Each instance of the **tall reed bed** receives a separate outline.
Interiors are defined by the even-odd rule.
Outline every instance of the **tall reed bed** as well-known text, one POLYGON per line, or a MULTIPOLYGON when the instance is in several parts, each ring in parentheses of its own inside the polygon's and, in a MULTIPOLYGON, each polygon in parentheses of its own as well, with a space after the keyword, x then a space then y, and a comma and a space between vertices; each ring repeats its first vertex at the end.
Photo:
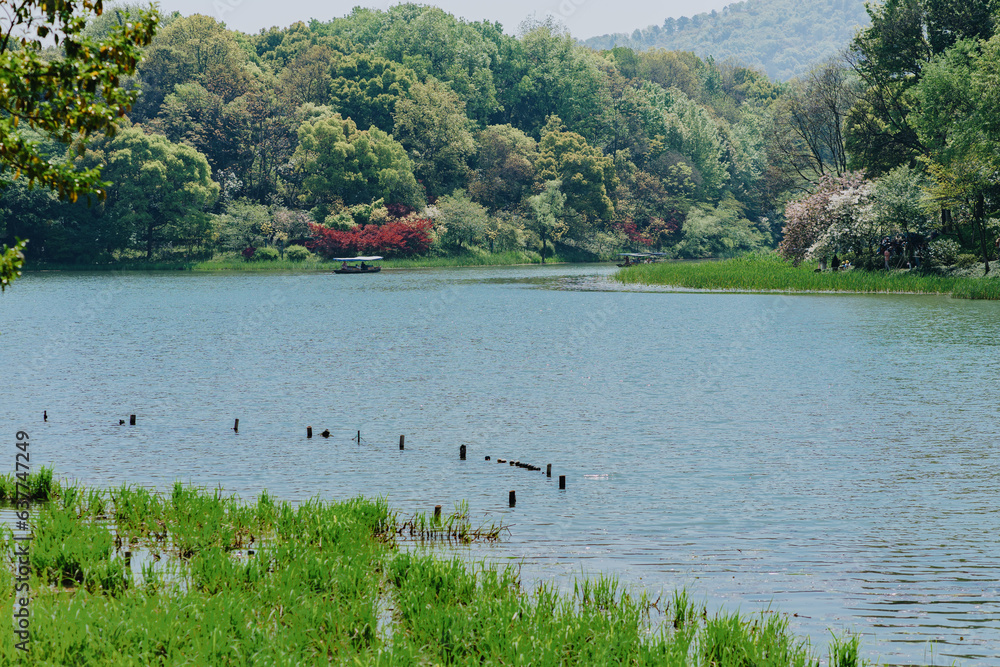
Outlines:
POLYGON ((28 473, 24 479, 19 479, 16 473, 5 475, 0 475, 0 503, 12 503, 16 498, 26 499, 32 502, 41 501, 46 501, 61 494, 62 488, 59 482, 53 479, 53 470, 45 466, 41 466, 36 472, 28 473), (17 486, 19 480, 21 485, 18 490, 17 486))
POLYGON ((960 298, 1000 300, 1000 280, 992 278, 972 278, 926 274, 909 271, 882 272, 855 269, 839 272, 815 272, 815 264, 804 263, 796 267, 773 254, 754 254, 738 258, 720 261, 692 262, 669 262, 639 265, 623 269, 615 274, 615 279, 626 284, 666 285, 692 289, 747 291, 791 292, 911 293, 947 294, 960 298))
MULTIPOLYGON (((54 665, 326 665, 330 664, 391 665, 607 665, 612 664, 718 666, 819 665, 806 643, 792 636, 779 614, 710 616, 680 591, 665 605, 629 590, 610 577, 579 581, 572 595, 559 594, 550 584, 524 591, 517 568, 443 558, 431 551, 398 550, 395 539, 399 531, 397 516, 384 500, 359 498, 341 502, 314 500, 295 506, 262 494, 253 502, 177 484, 169 495, 127 485, 108 491, 65 486, 51 502, 33 507, 31 663, 54 665), (161 556, 169 569, 154 566, 161 556)), ((838 667, 858 665, 856 639, 837 641, 829 660, 838 667)), ((0 568, 0 614, 11 615, 13 580, 8 567, 0 568)), ((0 666, 20 661, 11 632, 0 633, 0 666)), ((2 551, 9 567, 11 532, 4 531, 2 551)), ((461 505, 453 516, 464 517, 461 505)))

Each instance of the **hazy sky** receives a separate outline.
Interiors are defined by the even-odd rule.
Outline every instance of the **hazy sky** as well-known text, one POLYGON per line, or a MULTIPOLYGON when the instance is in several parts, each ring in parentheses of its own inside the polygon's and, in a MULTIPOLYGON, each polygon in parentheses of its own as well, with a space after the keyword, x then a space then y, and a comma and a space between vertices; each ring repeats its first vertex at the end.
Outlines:
MULTIPOLYGON (((584 38, 612 32, 628 32, 654 24, 661 24, 666 17, 688 16, 721 8, 736 0, 665 0, 658 2, 634 0, 506 0, 487 2, 473 2, 469 0, 441 0, 427 3, 436 5, 457 16, 473 20, 487 19, 502 22, 506 32, 513 34, 522 20, 534 13, 541 19, 550 14, 560 19, 576 38, 584 38)), ((259 29, 274 26, 284 27, 296 21, 314 18, 325 20, 345 15, 356 5, 385 9, 396 3, 359 0, 344 2, 324 2, 317 0, 159 0, 160 8, 166 12, 175 10, 187 15, 198 13, 212 16, 225 22, 228 27, 255 34, 259 29)))

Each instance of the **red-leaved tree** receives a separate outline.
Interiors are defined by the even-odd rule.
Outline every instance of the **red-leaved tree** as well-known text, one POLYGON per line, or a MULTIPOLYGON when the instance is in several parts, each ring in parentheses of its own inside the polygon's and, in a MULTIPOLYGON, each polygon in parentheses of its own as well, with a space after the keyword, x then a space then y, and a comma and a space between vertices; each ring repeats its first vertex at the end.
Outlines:
POLYGON ((377 254, 389 257, 406 257, 426 253, 432 245, 432 221, 425 219, 392 221, 381 225, 369 224, 346 231, 333 230, 314 223, 309 225, 313 238, 306 244, 308 248, 326 258, 362 254, 377 254))

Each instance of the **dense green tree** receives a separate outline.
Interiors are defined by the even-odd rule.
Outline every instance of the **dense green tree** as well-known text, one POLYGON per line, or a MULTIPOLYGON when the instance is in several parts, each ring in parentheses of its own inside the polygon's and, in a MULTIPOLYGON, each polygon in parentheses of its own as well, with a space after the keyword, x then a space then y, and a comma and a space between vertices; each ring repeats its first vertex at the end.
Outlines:
MULTIPOLYGON (((3 184, 3 195, 0 199, 0 239, 9 239, 13 245, 15 239, 31 239, 28 255, 32 260, 61 261, 75 261, 78 251, 71 256, 54 256, 69 244, 63 243, 67 235, 60 219, 63 206, 53 189, 42 187, 29 187, 26 179, 20 178, 3 184)), ((94 250, 93 243, 84 238, 74 238, 70 241, 76 243, 82 242, 87 250, 94 250)))
POLYGON ((912 122, 915 101, 909 90, 919 83, 930 60, 964 38, 984 39, 991 36, 996 25, 992 0, 976 0, 960 3, 942 0, 889 0, 883 5, 869 5, 868 10, 873 25, 858 33, 852 44, 847 60, 863 82, 863 93, 849 116, 847 144, 855 166, 865 168, 872 174, 883 173, 896 166, 909 163, 928 152, 912 122))
POLYGON ((640 62, 640 71, 642 79, 650 81, 668 89, 677 88, 689 97, 696 98, 700 93, 701 84, 698 74, 701 64, 700 59, 692 53, 680 51, 670 51, 660 48, 646 51, 639 54, 640 62))
POLYGON ((205 157, 192 147, 172 142, 162 135, 148 135, 138 128, 129 128, 97 144, 77 161, 85 165, 98 164, 103 165, 103 172, 112 183, 108 190, 107 200, 97 209, 78 204, 78 214, 96 216, 102 220, 101 229, 106 234, 108 249, 141 249, 148 260, 168 245, 196 246, 205 243, 209 230, 209 221, 205 210, 214 203, 220 188, 211 178, 211 170, 205 157))
MULTIPOLYGON (((264 86, 254 89, 225 106, 223 118, 234 127, 241 142, 237 147, 240 159, 228 170, 237 181, 232 185, 244 195, 260 203, 268 202, 278 195, 282 182, 281 175, 290 176, 291 169, 289 161, 298 143, 297 128, 302 119, 300 109, 292 109, 279 98, 273 89, 264 86)), ((221 172, 219 178, 227 178, 221 172)))
POLYGON ((520 130, 510 125, 489 126, 476 135, 477 150, 474 160, 475 167, 471 175, 468 190, 473 200, 485 206, 492 212, 500 210, 512 210, 518 206, 530 190, 535 180, 535 164, 538 156, 537 142, 520 130))
POLYGON ((415 175, 425 188, 430 197, 437 197, 465 186, 468 175, 468 160, 475 150, 469 119, 465 115, 464 103, 447 87, 433 79, 428 79, 427 83, 419 83, 413 86, 409 96, 396 104, 394 136, 406 149, 413 162, 415 175))
POLYGON ((142 97, 137 105, 137 119, 150 118, 157 114, 164 98, 172 92, 177 84, 195 81, 227 103, 248 91, 256 68, 250 61, 247 53, 234 36, 225 26, 211 17, 197 14, 173 20, 155 39, 145 54, 139 69, 142 82, 142 97))
POLYGON ((1000 209, 1000 164, 995 148, 1000 137, 1000 123, 996 115, 1000 110, 1000 93, 995 89, 1000 82, 997 73, 997 64, 1000 60, 1000 35, 984 42, 970 39, 959 40, 927 65, 922 79, 911 91, 917 107, 912 116, 913 126, 927 150, 923 160, 935 181, 929 192, 933 199, 945 209, 944 220, 950 220, 952 211, 964 213, 957 222, 967 222, 987 269, 992 238, 987 229, 988 222, 1000 209))
POLYGON ((554 25, 542 24, 533 28, 523 36, 510 56, 516 69, 509 74, 510 86, 501 90, 502 122, 511 124, 534 136, 539 136, 550 115, 558 115, 569 129, 584 136, 591 145, 603 146, 607 137, 605 80, 599 67, 600 55, 578 48, 570 35, 558 31, 554 25))
POLYGON ((536 165, 537 177, 549 183, 559 182, 561 190, 566 197, 566 206, 582 218, 571 232, 576 235, 598 221, 609 221, 614 214, 614 206, 607 193, 618 187, 613 161, 599 150, 589 145, 584 137, 577 133, 564 130, 560 117, 551 116, 542 133, 542 138, 539 144, 539 157, 536 165))
POLYGON ((245 159, 245 151, 249 146, 249 133, 248 120, 241 104, 234 101, 227 105, 221 97, 207 90, 200 83, 186 83, 175 86, 174 92, 166 97, 156 118, 147 124, 154 133, 162 134, 175 143, 187 143, 205 155, 214 173, 234 168, 237 163, 245 159))
POLYGON ((317 44, 309 48, 293 60, 280 74, 278 83, 283 98, 292 108, 307 102, 319 105, 330 105, 344 117, 353 119, 358 126, 366 129, 373 125, 389 133, 393 126, 393 113, 398 102, 408 94, 416 79, 412 71, 403 66, 383 58, 364 53, 340 53, 325 45, 317 44))
POLYGON ((436 7, 407 3, 390 7, 374 48, 375 54, 413 69, 422 82, 430 77, 446 83, 467 106, 470 117, 482 126, 499 107, 492 70, 498 51, 496 42, 502 32, 498 24, 470 24, 460 20, 436 7))
POLYGON ((489 217, 486 209, 470 199, 464 191, 456 190, 453 194, 441 197, 436 204, 438 215, 436 219, 436 226, 439 230, 440 240, 444 245, 457 248, 464 244, 470 248, 481 243, 484 239, 489 225, 489 217))
POLYGON ((562 183, 557 179, 545 182, 543 191, 528 200, 533 214, 529 223, 529 228, 539 236, 541 261, 544 264, 548 243, 560 240, 569 228, 564 219, 567 196, 562 192, 562 183))
POLYGON ((419 207, 423 205, 423 194, 413 175, 413 166, 403 147, 390 136, 376 127, 363 131, 350 119, 346 119, 335 113, 326 113, 313 120, 304 121, 298 130, 299 144, 293 157, 297 170, 304 175, 303 184, 306 202, 316 204, 361 204, 380 198, 389 203, 419 207))
POLYGON ((223 214, 216 217, 214 221, 215 231, 218 236, 219 245, 227 250, 240 251, 250 247, 270 246, 276 230, 268 207, 245 200, 230 202, 223 214))
POLYGON ((375 126, 387 132, 393 131, 394 115, 401 100, 412 99, 414 95, 412 90, 416 80, 413 72, 404 66, 382 58, 365 54, 348 54, 338 57, 334 64, 334 74, 331 85, 331 97, 327 103, 334 107, 342 116, 351 118, 361 127, 375 126))
POLYGON ((650 115, 644 120, 652 139, 646 169, 665 178, 669 176, 668 170, 677 162, 676 156, 681 156, 692 169, 691 180, 696 186, 696 197, 706 199, 718 199, 730 176, 723 162, 724 154, 722 140, 717 124, 706 110, 691 100, 679 90, 665 90, 654 84, 646 84, 643 89, 649 100, 650 115))
MULTIPOLYGON (((101 15, 103 10, 101 0, 61 0, 45 3, 27 0, 9 8, 0 30, 0 140, 0 174, 13 173, 15 180, 22 175, 32 184, 54 189, 62 197, 73 200, 86 193, 104 194, 99 168, 78 169, 68 161, 47 159, 36 141, 31 140, 25 129, 36 131, 65 143, 75 141, 82 145, 95 132, 114 132, 116 118, 125 114, 135 101, 136 93, 121 83, 136 70, 141 47, 149 44, 155 32, 157 17, 155 10, 137 13, 134 20, 98 34, 86 32, 88 18, 101 15), (58 46, 58 52, 44 48, 53 43, 58 46)), ((12 246, 0 246, 0 290, 5 289, 19 273, 24 261, 25 240, 15 240, 12 246)))
POLYGON ((731 256, 760 249, 769 241, 757 226, 743 216, 742 206, 731 196, 723 199, 718 205, 700 204, 692 208, 685 220, 681 238, 675 250, 679 256, 695 258, 704 257, 720 257, 731 256))

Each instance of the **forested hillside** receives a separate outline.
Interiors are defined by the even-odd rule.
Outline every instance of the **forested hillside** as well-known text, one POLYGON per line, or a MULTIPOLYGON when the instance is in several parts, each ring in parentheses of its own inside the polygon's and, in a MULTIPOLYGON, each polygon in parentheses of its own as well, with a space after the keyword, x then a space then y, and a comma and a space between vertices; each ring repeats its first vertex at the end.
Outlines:
MULTIPOLYGON (((774 242, 783 175, 767 168, 771 106, 781 90, 755 70, 713 64, 686 52, 616 50, 596 53, 551 24, 536 24, 517 38, 504 33, 500 24, 465 22, 433 7, 408 4, 381 11, 358 8, 346 17, 247 35, 227 29, 213 18, 203 15, 166 17, 129 85, 141 89, 139 100, 114 136, 97 136, 82 153, 38 136, 55 160, 73 159, 79 167, 102 166, 108 185, 105 200, 69 204, 16 178, 0 198, 0 238, 30 238, 29 258, 57 263, 168 259, 229 253, 255 259, 277 256, 294 244, 327 256, 365 251, 393 255, 512 251, 597 257, 628 248, 658 248, 683 256, 711 256, 769 246, 774 242)), ((127 6, 94 19, 89 29, 97 34, 129 16, 127 6)))
POLYGON ((723 10, 686 17, 669 17, 661 24, 635 30, 632 34, 619 33, 589 38, 585 43, 595 49, 608 49, 618 45, 640 50, 656 47, 671 50, 691 51, 703 58, 712 57, 718 61, 733 59, 741 64, 759 68, 775 79, 786 80, 806 74, 816 64, 834 57, 845 49, 859 28, 869 24, 869 18, 865 10, 865 0, 747 0, 727 5, 723 10))
MULTIPOLYGON (((104 197, 70 203, 8 171, 0 203, 0 242, 28 237, 31 262, 104 264, 227 256, 251 260, 372 253, 394 256, 512 253, 536 261, 550 255, 594 259, 625 250, 657 250, 676 257, 717 257, 775 246, 794 260, 848 251, 859 261, 874 261, 880 238, 894 234, 937 234, 938 261, 946 262, 973 251, 986 260, 998 227, 997 53, 996 16, 987 0, 958 5, 940 0, 894 0, 870 8, 873 24, 854 37, 847 58, 818 65, 797 80, 778 84, 753 68, 666 49, 594 51, 550 23, 530 26, 515 38, 497 24, 462 21, 434 7, 406 4, 384 11, 359 8, 339 19, 243 35, 203 15, 166 17, 128 85, 142 93, 116 133, 94 136, 85 149, 31 134, 53 161, 103 169, 104 197)), ((87 29, 98 35, 130 17, 128 7, 93 18, 87 29)))

